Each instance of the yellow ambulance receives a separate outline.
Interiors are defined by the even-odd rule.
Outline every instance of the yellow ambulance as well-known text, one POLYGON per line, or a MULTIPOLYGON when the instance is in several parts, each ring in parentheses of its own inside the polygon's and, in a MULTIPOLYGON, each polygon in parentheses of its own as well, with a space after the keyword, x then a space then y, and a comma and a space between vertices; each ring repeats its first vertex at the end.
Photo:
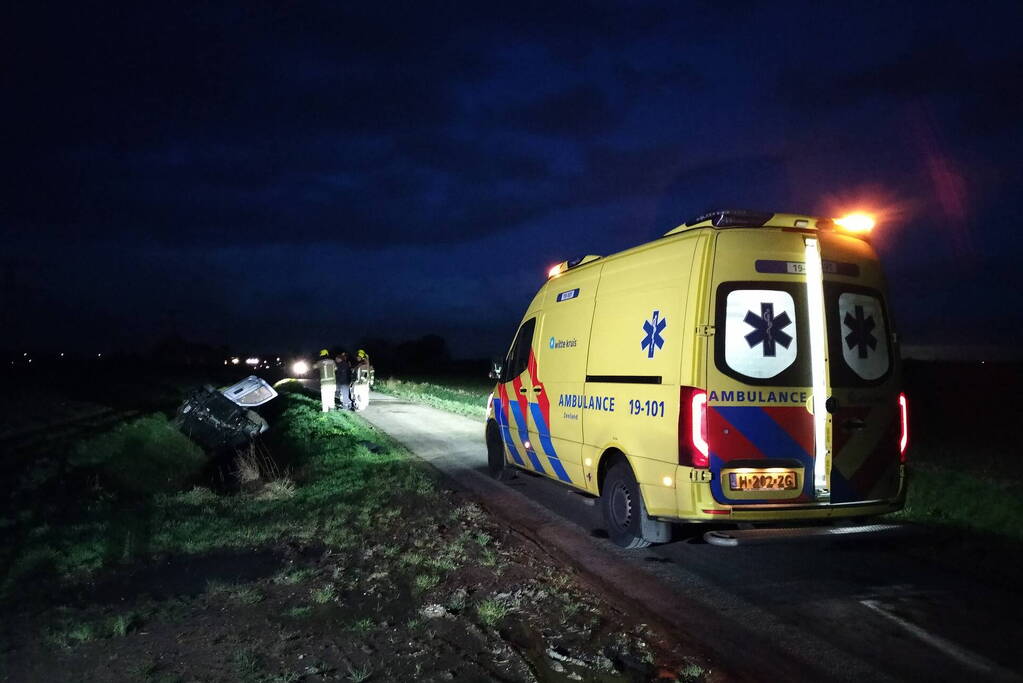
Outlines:
POLYGON ((705 214, 666 233, 662 238, 607 257, 586 256, 556 265, 526 311, 504 362, 495 363, 496 386, 488 410, 485 432, 491 475, 503 479, 514 467, 535 472, 599 498, 610 539, 622 546, 635 548, 669 540, 673 521, 755 523, 878 515, 902 508, 906 487, 907 406, 900 384, 900 361, 878 258, 867 239, 872 222, 863 215, 832 219, 777 213, 730 210, 705 214))

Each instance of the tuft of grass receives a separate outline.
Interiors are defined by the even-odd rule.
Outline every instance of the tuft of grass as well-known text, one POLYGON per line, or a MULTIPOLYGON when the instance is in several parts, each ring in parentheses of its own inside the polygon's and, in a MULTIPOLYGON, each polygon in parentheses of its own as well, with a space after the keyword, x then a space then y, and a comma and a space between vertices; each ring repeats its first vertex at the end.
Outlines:
POLYGON ((678 672, 678 679, 681 681, 702 681, 710 671, 695 663, 689 662, 678 672))
POLYGON ((242 452, 234 459, 234 473, 240 483, 243 485, 258 481, 260 480, 262 476, 258 462, 253 454, 242 452))
POLYGON ((357 621, 352 625, 351 630, 357 633, 367 634, 373 631, 375 627, 375 624, 372 619, 364 618, 357 621))
POLYGON ((400 563, 414 567, 418 567, 426 562, 426 558, 422 553, 413 551, 404 554, 400 559, 400 563))
POLYGON ((294 481, 287 477, 284 477, 268 482, 257 495, 257 499, 264 500, 286 500, 291 498, 295 495, 296 489, 296 485, 294 481))
POLYGON ((133 626, 134 619, 131 614, 123 614, 115 617, 110 623, 110 632, 113 637, 123 637, 127 635, 133 626))
POLYGON ((335 586, 331 584, 326 584, 326 585, 312 590, 310 596, 313 601, 319 604, 324 604, 337 598, 337 590, 335 586))
POLYGON ((232 591, 230 595, 232 599, 242 604, 250 605, 259 603, 264 599, 264 595, 257 588, 249 586, 244 586, 232 591))
POLYGON ((459 613, 465 606, 467 596, 467 592, 463 589, 456 590, 448 600, 446 606, 449 611, 459 613))
POLYGON ((210 505, 218 500, 218 495, 208 488, 198 486, 194 486, 193 488, 186 492, 179 494, 176 498, 179 503, 186 505, 210 505))
POLYGON ((231 659, 232 666, 239 679, 247 681, 254 681, 261 677, 260 674, 263 668, 262 659, 259 653, 253 648, 245 648, 235 652, 231 659))
POLYGON ((423 574, 416 576, 414 583, 415 591, 418 593, 425 593, 437 586, 439 582, 439 577, 431 574, 423 574))
POLYGON ((296 618, 303 618, 308 616, 311 614, 312 608, 308 606, 297 606, 287 610, 284 614, 289 617, 296 618))
POLYGON ((95 632, 91 624, 85 623, 80 623, 68 630, 67 634, 68 640, 78 643, 87 642, 93 640, 95 636, 95 632))
POLYGON ((277 584, 284 585, 295 585, 300 583, 313 576, 315 572, 311 569, 307 568, 296 568, 298 569, 282 570, 273 576, 272 581, 277 584))
POLYGON ((490 627, 493 627, 508 615, 509 609, 505 602, 493 599, 484 599, 477 607, 477 613, 482 623, 490 627))
POLYGON ((283 672, 285 673, 276 674, 266 679, 267 683, 296 683, 303 678, 303 674, 295 672, 283 672))
POLYGON ((431 559, 428 564, 433 569, 442 573, 446 573, 454 570, 459 566, 454 559, 450 557, 441 555, 443 556, 431 559))
POLYGON ((368 680, 371 675, 371 668, 367 665, 363 667, 356 667, 349 665, 348 668, 348 674, 347 679, 355 683, 361 683, 364 681, 368 680))

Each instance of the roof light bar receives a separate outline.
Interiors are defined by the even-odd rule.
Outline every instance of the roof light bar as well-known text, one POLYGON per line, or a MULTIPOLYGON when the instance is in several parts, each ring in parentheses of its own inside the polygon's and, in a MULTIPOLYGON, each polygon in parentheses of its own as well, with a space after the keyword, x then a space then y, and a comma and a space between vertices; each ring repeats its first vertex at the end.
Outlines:
POLYGON ((548 272, 548 279, 556 277, 578 266, 584 265, 601 258, 602 256, 589 254, 589 255, 580 256, 560 263, 550 268, 548 272))
POLYGON ((713 226, 721 228, 736 227, 760 227, 764 225, 774 216, 774 212, 766 212, 741 209, 729 209, 708 212, 686 222, 686 226, 690 226, 710 220, 713 226))

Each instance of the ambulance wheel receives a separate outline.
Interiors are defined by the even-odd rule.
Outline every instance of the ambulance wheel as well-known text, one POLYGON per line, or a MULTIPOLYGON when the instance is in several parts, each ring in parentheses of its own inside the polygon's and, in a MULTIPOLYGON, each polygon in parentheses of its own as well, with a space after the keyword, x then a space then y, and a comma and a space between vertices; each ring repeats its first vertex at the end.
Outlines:
POLYGON ((491 420, 487 422, 486 433, 486 439, 488 454, 488 468, 490 474, 495 480, 502 481, 509 479, 512 473, 506 462, 505 456, 504 445, 501 438, 500 430, 495 420, 491 420))
POLYGON ((649 546, 651 542, 642 536, 642 518, 646 513, 638 484, 627 462, 619 462, 611 467, 606 476, 601 494, 601 506, 610 539, 618 546, 628 549, 637 549, 649 546))

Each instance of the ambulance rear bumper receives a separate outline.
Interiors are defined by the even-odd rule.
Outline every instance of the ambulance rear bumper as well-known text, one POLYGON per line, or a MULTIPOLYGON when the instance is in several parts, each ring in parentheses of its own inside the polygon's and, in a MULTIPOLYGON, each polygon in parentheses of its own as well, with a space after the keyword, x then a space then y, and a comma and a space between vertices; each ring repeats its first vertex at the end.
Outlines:
POLYGON ((689 468, 678 466, 678 481, 692 480, 692 485, 677 487, 677 520, 689 522, 767 522, 804 521, 866 517, 894 512, 904 508, 907 480, 904 466, 900 467, 898 492, 894 497, 836 503, 824 501, 761 501, 729 505, 720 503, 713 497, 709 477, 690 477, 689 468))
POLYGON ((730 507, 707 508, 709 511, 701 510, 692 515, 686 515, 674 518, 658 516, 662 521, 683 522, 735 523, 740 522, 791 522, 821 520, 846 519, 875 516, 898 511, 903 507, 903 500, 873 500, 836 504, 812 504, 790 505, 777 504, 771 505, 746 505, 730 507))

